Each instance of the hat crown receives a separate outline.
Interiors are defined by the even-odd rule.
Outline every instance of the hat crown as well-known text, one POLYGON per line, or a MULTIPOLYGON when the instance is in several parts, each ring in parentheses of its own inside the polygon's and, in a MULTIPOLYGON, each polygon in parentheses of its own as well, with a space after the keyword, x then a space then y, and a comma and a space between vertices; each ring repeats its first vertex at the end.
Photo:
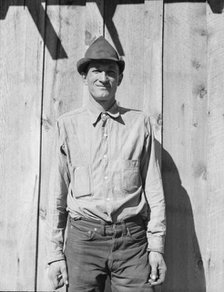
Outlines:
POLYGON ((107 59, 117 61, 119 61, 119 57, 116 51, 106 39, 102 36, 101 36, 95 40, 90 46, 87 50, 85 54, 85 58, 94 59, 107 59))
POLYGON ((114 61, 118 64, 119 68, 119 72, 121 73, 123 72, 125 67, 125 63, 123 59, 119 57, 118 53, 117 52, 111 44, 102 36, 98 38, 90 45, 85 54, 85 57, 80 59, 77 63, 77 69, 80 74, 85 73, 86 73, 88 66, 88 65, 91 61, 98 60, 107 60, 114 61))

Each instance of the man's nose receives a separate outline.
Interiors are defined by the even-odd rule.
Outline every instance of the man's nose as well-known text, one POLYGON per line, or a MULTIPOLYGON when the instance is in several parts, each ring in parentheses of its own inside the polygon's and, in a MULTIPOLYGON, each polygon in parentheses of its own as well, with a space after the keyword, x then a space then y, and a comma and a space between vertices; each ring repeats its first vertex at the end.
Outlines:
POLYGON ((108 81, 108 77, 106 72, 104 71, 103 70, 100 74, 100 81, 103 82, 107 82, 108 81))

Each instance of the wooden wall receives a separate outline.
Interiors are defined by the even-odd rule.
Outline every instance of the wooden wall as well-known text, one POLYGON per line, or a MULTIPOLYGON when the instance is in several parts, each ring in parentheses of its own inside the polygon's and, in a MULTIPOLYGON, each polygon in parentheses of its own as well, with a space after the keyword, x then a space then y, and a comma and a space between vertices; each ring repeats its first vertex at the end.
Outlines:
POLYGON ((85 102, 87 92, 76 70, 76 63, 93 39, 104 34, 114 45, 127 62, 124 79, 118 90, 117 99, 122 105, 143 110, 152 116, 157 140, 157 152, 160 157, 167 205, 167 220, 168 226, 165 256, 168 268, 167 279, 160 292, 219 292, 223 290, 224 280, 224 230, 223 226, 224 216, 224 98, 224 21, 224 0, 211 0, 207 2, 200 0, 75 0, 12 0, 0 2, 0 232, 0 291, 44 291, 51 290, 46 275, 46 258, 44 233, 48 199, 48 188, 49 168, 51 163, 52 137, 56 118, 65 112, 80 106, 85 102))

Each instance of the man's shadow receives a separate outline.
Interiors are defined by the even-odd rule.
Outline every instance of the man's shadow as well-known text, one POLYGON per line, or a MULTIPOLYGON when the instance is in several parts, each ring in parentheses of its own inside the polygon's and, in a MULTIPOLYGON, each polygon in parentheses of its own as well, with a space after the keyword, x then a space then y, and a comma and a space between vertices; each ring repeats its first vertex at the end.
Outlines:
POLYGON ((203 263, 195 229, 193 214, 190 200, 188 195, 181 183, 181 179, 177 168, 170 154, 163 148, 161 148, 161 144, 156 141, 156 146, 157 152, 162 154, 162 176, 166 202, 167 216, 167 230, 165 254, 165 260, 168 268, 165 282, 162 287, 162 291, 167 292, 206 292, 206 287, 205 276, 203 263))
MULTIPOLYGON (((164 191, 165 195, 167 214, 167 229, 165 255, 165 260, 168 268, 165 282, 162 286, 155 289, 156 291, 171 292, 206 292, 206 285, 204 269, 202 258, 195 230, 194 221, 191 203, 188 195, 182 184, 178 170, 171 156, 161 145, 157 140, 155 143, 156 157, 159 161, 162 156, 162 166, 161 164, 164 191)), ((105 292, 111 292, 109 281, 107 281, 105 292)))

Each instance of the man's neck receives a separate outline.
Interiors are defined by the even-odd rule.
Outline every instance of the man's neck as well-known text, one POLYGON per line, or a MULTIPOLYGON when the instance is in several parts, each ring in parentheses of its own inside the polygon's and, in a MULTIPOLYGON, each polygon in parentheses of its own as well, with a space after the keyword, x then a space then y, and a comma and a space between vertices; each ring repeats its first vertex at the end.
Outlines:
POLYGON ((115 98, 111 99, 108 101, 99 101, 95 99, 91 96, 90 95, 89 100, 93 106, 97 108, 99 110, 103 112, 106 111, 112 107, 115 102, 115 98))

